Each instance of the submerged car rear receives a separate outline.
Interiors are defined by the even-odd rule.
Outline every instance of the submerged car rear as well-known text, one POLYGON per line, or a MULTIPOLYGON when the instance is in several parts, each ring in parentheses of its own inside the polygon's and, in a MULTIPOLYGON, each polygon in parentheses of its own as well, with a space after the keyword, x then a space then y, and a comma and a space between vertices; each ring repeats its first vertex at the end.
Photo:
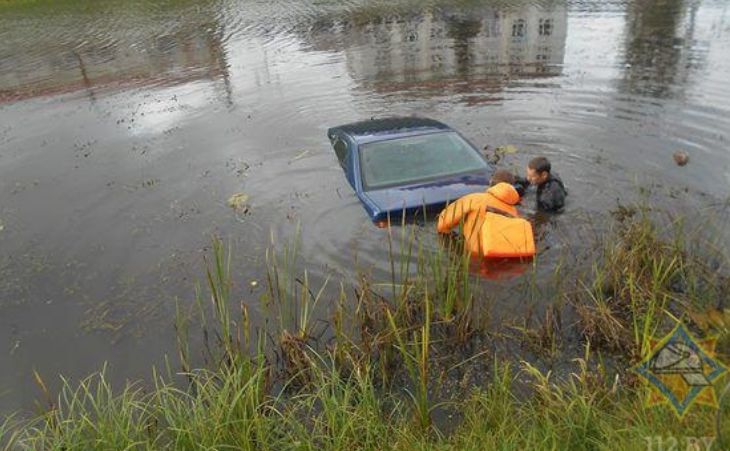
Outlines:
POLYGON ((482 157, 462 138, 455 132, 449 131, 397 138, 373 142, 361 145, 359 149, 360 165, 364 192, 394 186, 402 186, 447 178, 457 175, 487 170, 488 166, 482 157))
POLYGON ((446 204, 468 194, 484 190, 488 185, 489 173, 483 170, 474 173, 462 174, 434 181, 412 185, 386 188, 366 191, 361 194, 360 198, 372 220, 377 222, 392 218, 400 218, 404 213, 408 215, 425 210, 430 215, 437 212, 446 204))
POLYGON ((404 212, 408 214, 424 208, 440 207, 448 202, 469 193, 486 188, 491 170, 490 166, 472 146, 457 133, 453 131, 440 131, 372 142, 359 146, 360 167, 363 190, 361 198, 365 204, 372 219, 376 221, 384 219, 388 216, 399 216, 404 212))
POLYGON ((413 117, 394 117, 362 121, 329 128, 327 134, 347 179, 370 217, 376 222, 389 217, 400 216, 404 211, 408 214, 424 209, 439 209, 448 202, 466 194, 486 189, 493 169, 474 146, 447 125, 432 119, 413 117))

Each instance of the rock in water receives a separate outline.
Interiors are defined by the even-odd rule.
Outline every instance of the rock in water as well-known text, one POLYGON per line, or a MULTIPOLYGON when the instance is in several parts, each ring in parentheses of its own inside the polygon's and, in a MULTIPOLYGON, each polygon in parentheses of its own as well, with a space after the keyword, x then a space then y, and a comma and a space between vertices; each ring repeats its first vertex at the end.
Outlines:
POLYGON ((680 166, 683 166, 687 164, 689 160, 689 156, 686 152, 682 151, 677 151, 673 154, 673 158, 676 164, 680 166))

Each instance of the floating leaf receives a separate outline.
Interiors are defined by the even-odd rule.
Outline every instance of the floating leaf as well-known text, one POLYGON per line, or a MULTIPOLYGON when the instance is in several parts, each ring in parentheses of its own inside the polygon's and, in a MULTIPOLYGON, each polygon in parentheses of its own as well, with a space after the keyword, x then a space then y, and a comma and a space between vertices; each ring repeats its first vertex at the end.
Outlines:
POLYGON ((496 148, 495 153, 502 155, 502 156, 505 155, 517 153, 518 150, 516 146, 512 145, 506 145, 504 146, 500 146, 496 148))
POLYGON ((248 194, 242 193, 236 193, 231 196, 228 200, 228 206, 239 212, 245 212, 248 208, 247 202, 249 198, 248 194))
MULTIPOLYGON (((512 145, 505 145, 497 147, 493 152, 493 155, 487 157, 490 162, 495 165, 499 163, 499 162, 505 155, 517 153, 518 150, 516 146, 512 145)), ((488 146, 485 146, 485 151, 487 150, 488 146)))

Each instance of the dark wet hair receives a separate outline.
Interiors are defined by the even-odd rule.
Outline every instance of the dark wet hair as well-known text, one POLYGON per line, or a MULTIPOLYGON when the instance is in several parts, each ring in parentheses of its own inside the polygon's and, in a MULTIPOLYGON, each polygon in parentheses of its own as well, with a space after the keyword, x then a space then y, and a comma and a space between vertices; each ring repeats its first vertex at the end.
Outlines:
POLYGON ((509 171, 505 169, 497 169, 492 175, 490 179, 490 185, 492 186, 502 182, 511 184, 515 184, 515 178, 513 174, 509 171))
POLYGON ((534 170, 539 173, 547 172, 550 173, 551 169, 551 165, 548 159, 543 156, 533 158, 528 164, 528 167, 534 170))

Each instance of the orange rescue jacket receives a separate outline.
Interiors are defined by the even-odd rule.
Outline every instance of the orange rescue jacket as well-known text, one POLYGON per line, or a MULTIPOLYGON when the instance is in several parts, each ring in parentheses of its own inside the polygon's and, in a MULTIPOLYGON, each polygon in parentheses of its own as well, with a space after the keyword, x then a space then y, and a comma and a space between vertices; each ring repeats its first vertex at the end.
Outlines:
POLYGON ((462 232, 466 240, 465 249, 475 255, 480 255, 484 257, 526 257, 535 255, 534 240, 531 223, 519 217, 515 206, 520 200, 519 195, 513 186, 507 183, 498 183, 482 193, 475 193, 464 196, 448 206, 439 214, 437 229, 439 233, 447 233, 455 226, 462 224, 462 232))

